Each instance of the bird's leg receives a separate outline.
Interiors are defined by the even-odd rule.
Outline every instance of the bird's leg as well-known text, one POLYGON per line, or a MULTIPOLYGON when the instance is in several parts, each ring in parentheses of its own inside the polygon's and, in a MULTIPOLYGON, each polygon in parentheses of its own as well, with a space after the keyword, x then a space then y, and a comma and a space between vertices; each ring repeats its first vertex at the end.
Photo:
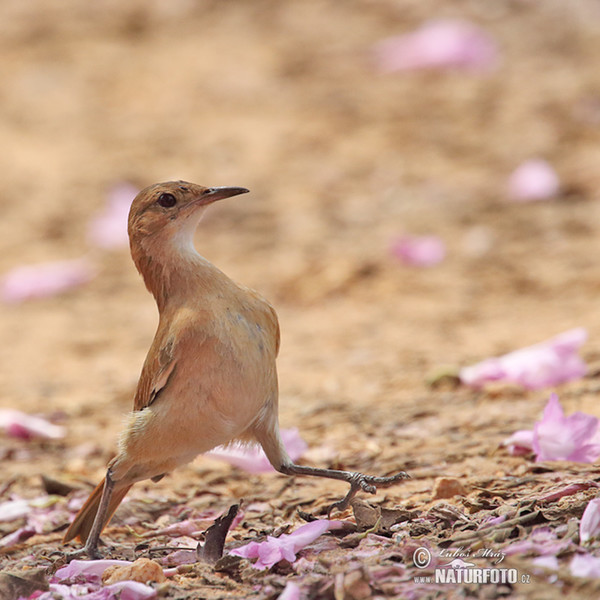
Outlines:
POLYGON ((102 553, 98 550, 98 546, 100 538, 100 534, 103 528, 107 515, 109 505, 115 484, 112 478, 112 473, 109 468, 106 474, 105 481, 99 505, 95 516, 94 521, 85 545, 84 550, 87 554, 89 558, 93 560, 102 558, 102 553))
POLYGON ((376 476, 366 475, 362 473, 298 465, 294 463, 288 454, 281 438, 276 414, 272 413, 263 420, 262 427, 257 428, 254 433, 257 440, 261 445, 272 466, 279 472, 289 475, 302 475, 322 477, 344 481, 350 484, 350 489, 344 498, 330 506, 328 510, 328 516, 336 509, 342 511, 346 509, 357 492, 361 490, 374 494, 378 487, 385 487, 411 477, 407 473, 402 471, 392 476, 376 476))
POLYGON ((374 495, 378 487, 386 487, 404 479, 411 478, 408 474, 402 471, 392 476, 376 476, 366 475, 362 473, 297 465, 292 462, 286 462, 276 469, 282 473, 290 475, 304 475, 321 477, 345 481, 350 484, 350 489, 345 497, 341 500, 331 505, 328 510, 328 518, 334 510, 344 511, 349 505, 351 500, 360 489, 374 495))

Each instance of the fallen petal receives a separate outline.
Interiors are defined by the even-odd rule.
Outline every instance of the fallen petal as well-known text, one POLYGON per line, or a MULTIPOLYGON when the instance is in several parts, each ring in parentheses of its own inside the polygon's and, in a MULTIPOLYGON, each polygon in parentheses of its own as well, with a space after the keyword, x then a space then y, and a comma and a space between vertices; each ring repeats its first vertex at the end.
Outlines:
POLYGON ((531 430, 518 430, 502 442, 502 445, 506 447, 511 455, 518 456, 531 452, 533 448, 533 438, 534 432, 531 430))
POLYGON ((572 495, 582 490, 588 489, 591 487, 598 487, 598 484, 592 481, 574 483, 543 496, 538 501, 539 503, 546 502, 554 502, 559 499, 566 496, 572 495))
POLYGON ((36 533, 49 533, 58 529, 69 519, 69 513, 61 507, 52 506, 54 507, 42 508, 34 508, 28 517, 27 524, 28 527, 32 527, 36 533))
POLYGON ((535 566, 540 567, 551 570, 558 570, 558 557, 551 555, 545 556, 540 556, 533 559, 532 562, 535 566))
POLYGON ((201 534, 214 523, 214 521, 218 514, 214 511, 210 511, 210 516, 205 516, 201 518, 196 518, 186 519, 156 530, 152 530, 144 533, 141 537, 148 538, 166 535, 170 537, 181 537, 185 536, 194 537, 201 534))
POLYGON ((294 546, 294 551, 296 552, 317 539, 317 538, 328 530, 341 528, 344 524, 340 521, 326 520, 315 520, 300 527, 291 534, 287 534, 289 538, 293 540, 294 546))
POLYGON ((65 433, 64 428, 53 424, 42 418, 29 415, 20 411, 12 409, 0 409, 0 429, 4 429, 8 435, 22 439, 28 440, 33 438, 58 439, 64 437, 65 433))
POLYGON ((496 43, 487 32, 467 21, 447 19, 428 22, 414 32, 389 38, 378 43, 375 48, 375 55, 377 67, 384 72, 424 69, 448 69, 452 68, 476 71, 490 70, 498 64, 498 49, 496 43))
POLYGON ((585 341, 587 337, 587 331, 581 327, 563 333, 544 342, 517 350, 497 358, 487 359, 477 364, 462 368, 459 373, 459 377, 462 383, 471 387, 480 388, 487 382, 502 381, 518 384, 533 390, 556 385, 582 377, 587 372, 587 367, 577 353, 578 349, 585 341))
POLYGON ((580 524, 580 541, 582 544, 596 537, 600 534, 600 499, 594 499, 589 502, 582 516, 580 524))
POLYGON ((253 541, 246 544, 233 549, 228 553, 232 555, 250 559, 254 558, 258 558, 259 554, 259 549, 264 542, 257 542, 253 541))
POLYGON ((99 595, 92 591, 88 585, 67 585, 56 583, 49 583, 49 591, 43 593, 35 598, 38 600, 112 600, 105 595, 99 595), (90 599, 90 593, 95 595, 90 599))
POLYGON ((571 539, 558 540, 554 531, 549 527, 536 527, 527 538, 508 545, 503 550, 506 555, 524 554, 551 555, 556 555, 567 548, 571 545, 571 539))
POLYGON ((197 550, 190 550, 182 549, 171 552, 162 559, 163 564, 170 566, 175 566, 198 563, 197 550))
POLYGON ((35 298, 51 297, 73 288, 81 286, 91 280, 96 274, 95 268, 86 258, 68 260, 21 266, 13 269, 4 275, 0 281, 0 298, 6 303, 16 303, 35 298))
POLYGON ((99 583, 104 572, 108 567, 116 565, 118 566, 131 565, 131 561, 102 559, 89 561, 79 560, 74 560, 64 567, 57 570, 55 574, 55 582, 75 581, 80 582, 84 581, 94 583, 99 583))
POLYGON ((142 535, 142 537, 152 537, 164 535, 172 537, 192 536, 204 531, 213 521, 209 519, 189 519, 168 526, 164 528, 147 532, 142 535))
POLYGON ((296 583, 292 581, 288 581, 282 593, 278 596, 278 600, 300 600, 301 596, 301 588, 296 583))
POLYGON ((157 591, 148 585, 134 581, 124 581, 103 587, 95 584, 80 584, 68 585, 57 583, 53 583, 49 584, 50 590, 38 596, 32 596, 37 600, 145 600, 149 600, 156 597, 157 591))
POLYGON ((0 522, 8 522, 27 516, 30 512, 30 508, 29 501, 24 499, 18 499, 0 503, 0 522))
POLYGON ((482 387, 485 383, 490 382, 499 381, 507 378, 507 372, 503 366, 500 358, 490 358, 468 367, 463 367, 459 372, 459 379, 465 385, 476 388, 482 387))
POLYGON ((560 182, 556 173, 549 163, 540 159, 531 159, 520 165, 511 175, 509 179, 508 188, 509 198, 515 202, 530 202, 544 200, 557 196, 560 190, 560 182))
POLYGON ((593 578, 600 578, 600 558, 587 554, 576 554, 571 561, 570 566, 571 575, 578 577, 593 578))
POLYGON ((590 463, 595 461, 600 455, 600 444, 591 443, 597 432, 599 422, 597 418, 580 412, 565 417, 557 395, 552 393, 546 406, 542 419, 534 424, 533 449, 536 454, 536 461, 553 460, 567 460, 590 463))
POLYGON ((24 541, 35 535, 36 532, 35 529, 29 526, 25 526, 20 528, 13 532, 1 538, 0 539, 0 548, 8 548, 24 541))
POLYGON ((281 560, 294 561, 298 552, 303 548, 311 543, 328 530, 342 527, 343 523, 339 521, 321 520, 316 520, 300 527, 291 534, 283 534, 277 538, 269 536, 265 542, 252 542, 232 550, 228 554, 250 559, 255 558, 259 559, 252 565, 258 569, 268 569, 281 560))
POLYGON ((101 589, 109 591, 111 595, 107 597, 111 599, 113 598, 120 600, 149 600, 155 598, 157 594, 155 589, 143 583, 135 581, 122 581, 106 586, 101 589))
POLYGON ((446 248, 444 242, 436 236, 403 236, 395 241, 391 248, 392 255, 399 259, 404 263, 408 265, 426 267, 433 266, 443 261, 446 255, 446 248))
POLYGON ((127 247, 129 243, 127 227, 129 210, 132 202, 139 191, 135 186, 127 183, 121 183, 114 186, 109 192, 105 206, 102 211, 93 217, 89 224, 88 233, 88 240, 92 245, 107 249, 127 247))
POLYGON ((499 515, 501 516, 493 517, 489 517, 485 520, 482 523, 482 527, 480 528, 489 527, 493 527, 501 524, 505 522, 507 518, 507 516, 505 515, 499 515))

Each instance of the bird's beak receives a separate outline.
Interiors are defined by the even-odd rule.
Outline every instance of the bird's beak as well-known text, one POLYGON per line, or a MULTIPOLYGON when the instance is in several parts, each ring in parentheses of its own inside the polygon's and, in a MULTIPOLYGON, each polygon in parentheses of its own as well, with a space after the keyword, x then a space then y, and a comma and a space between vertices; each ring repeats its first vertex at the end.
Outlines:
POLYGON ((215 187, 206 189, 198 200, 201 205, 209 204, 216 201, 249 192, 248 189, 241 187, 215 187))

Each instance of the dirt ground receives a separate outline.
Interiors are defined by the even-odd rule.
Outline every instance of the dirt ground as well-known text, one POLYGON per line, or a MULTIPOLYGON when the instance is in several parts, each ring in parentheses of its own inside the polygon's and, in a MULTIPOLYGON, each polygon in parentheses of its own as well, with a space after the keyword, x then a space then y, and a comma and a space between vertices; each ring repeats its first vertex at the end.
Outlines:
MULTIPOLYGON (((596 494, 593 488, 545 504, 535 499, 571 482, 600 482, 597 466, 568 463, 534 463, 530 457, 511 457, 499 444, 517 429, 532 428, 552 391, 557 391, 567 414, 577 410, 599 416, 600 292, 600 10, 595 0, 476 2, 464 0, 279 1, 96 0, 92 3, 4 0, 0 5, 0 173, 0 273, 22 264, 90 256, 100 272, 88 285, 53 298, 3 306, 0 315, 0 406, 41 414, 67 427, 64 440, 28 442, 0 436, 0 502, 14 495, 31 498, 43 495, 42 473, 86 491, 100 479, 112 454, 158 319, 155 306, 125 250, 92 251, 85 237, 90 218, 103 206, 109 187, 124 180, 141 187, 159 180, 182 179, 208 185, 242 185, 253 193, 214 205, 202 223, 195 241, 200 252, 236 280, 260 291, 278 309, 283 337, 279 364, 282 428, 297 427, 310 447, 302 463, 381 473, 408 470, 412 480, 361 499, 374 506, 412 512, 395 531, 374 531, 392 542, 402 529, 408 535, 383 554, 359 560, 341 540, 303 590, 307 598, 426 597, 535 598, 592 597, 600 591, 598 580, 571 577, 566 553, 556 577, 533 567, 531 553, 506 558, 530 583, 407 588, 415 573, 408 548, 426 542, 434 550, 457 545, 466 523, 479 524, 484 517, 508 513, 524 520, 502 534, 462 543, 501 549, 545 523, 560 533, 596 494), (559 388, 532 392, 505 385, 479 392, 450 384, 429 386, 429 375, 538 342, 573 327, 586 327, 590 336, 582 351, 591 375, 559 388), (462 17, 486 29, 499 45, 501 62, 491 73, 423 72, 381 74, 374 65, 373 45, 385 37, 408 31, 435 17, 462 17), (535 156, 549 160, 561 179, 561 196, 546 202, 517 204, 506 201, 506 179, 521 162, 535 156), (438 235, 448 244, 448 258, 433 268, 405 267, 389 253, 390 243, 402 233, 438 235), (433 493, 437 477, 457 477, 465 488, 460 495, 443 499, 433 493), (403 571, 399 582, 373 575, 384 567, 403 571)), ((138 534, 177 507, 221 511, 237 500, 270 507, 261 514, 249 513, 227 543, 245 541, 301 524, 296 508, 317 515, 346 491, 340 483, 247 474, 203 457, 156 484, 137 484, 104 538, 122 545, 110 556, 132 558, 137 539, 122 523, 151 504, 138 534)), ((199 567, 177 575, 163 592, 167 598, 275 598, 296 574, 290 565, 269 571, 208 572, 199 567)), ((50 575, 60 563, 60 529, 1 552, 1 568, 16 571, 42 565, 50 575)))

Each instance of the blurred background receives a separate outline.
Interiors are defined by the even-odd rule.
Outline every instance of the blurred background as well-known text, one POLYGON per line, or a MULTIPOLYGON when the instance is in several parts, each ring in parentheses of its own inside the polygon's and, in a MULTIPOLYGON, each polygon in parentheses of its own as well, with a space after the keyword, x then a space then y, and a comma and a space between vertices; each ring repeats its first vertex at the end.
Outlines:
MULTIPOLYGON (((278 309, 283 329, 280 364, 282 426, 298 426, 311 446, 327 440, 340 456, 354 456, 353 443, 373 459, 425 463, 413 441, 430 435, 431 467, 441 465, 458 434, 485 436, 486 450, 539 414, 547 395, 514 390, 496 396, 462 389, 429 389, 425 377, 443 364, 457 367, 545 339, 574 326, 586 327, 590 337, 583 354, 590 364, 600 359, 600 235, 600 5, 593 0, 563 1, 320 0, 278 1, 98 0, 90 2, 4 0, 0 5, 0 245, 0 274, 24 266, 83 259, 84 270, 66 290, 35 299, 7 294, 0 310, 0 405, 44 415, 68 428, 65 439, 36 446, 1 438, 4 473, 66 472, 96 478, 110 457, 156 325, 156 309, 122 243, 100 245, 89 236, 92 225, 124 184, 139 189, 159 180, 182 179, 206 185, 242 185, 253 193, 212 206, 197 234, 197 249, 233 278, 262 292, 278 309), (396 248, 408 236, 431 236, 440 251, 428 268, 396 248)), ((591 390, 565 396, 569 410, 597 411, 591 390)))

